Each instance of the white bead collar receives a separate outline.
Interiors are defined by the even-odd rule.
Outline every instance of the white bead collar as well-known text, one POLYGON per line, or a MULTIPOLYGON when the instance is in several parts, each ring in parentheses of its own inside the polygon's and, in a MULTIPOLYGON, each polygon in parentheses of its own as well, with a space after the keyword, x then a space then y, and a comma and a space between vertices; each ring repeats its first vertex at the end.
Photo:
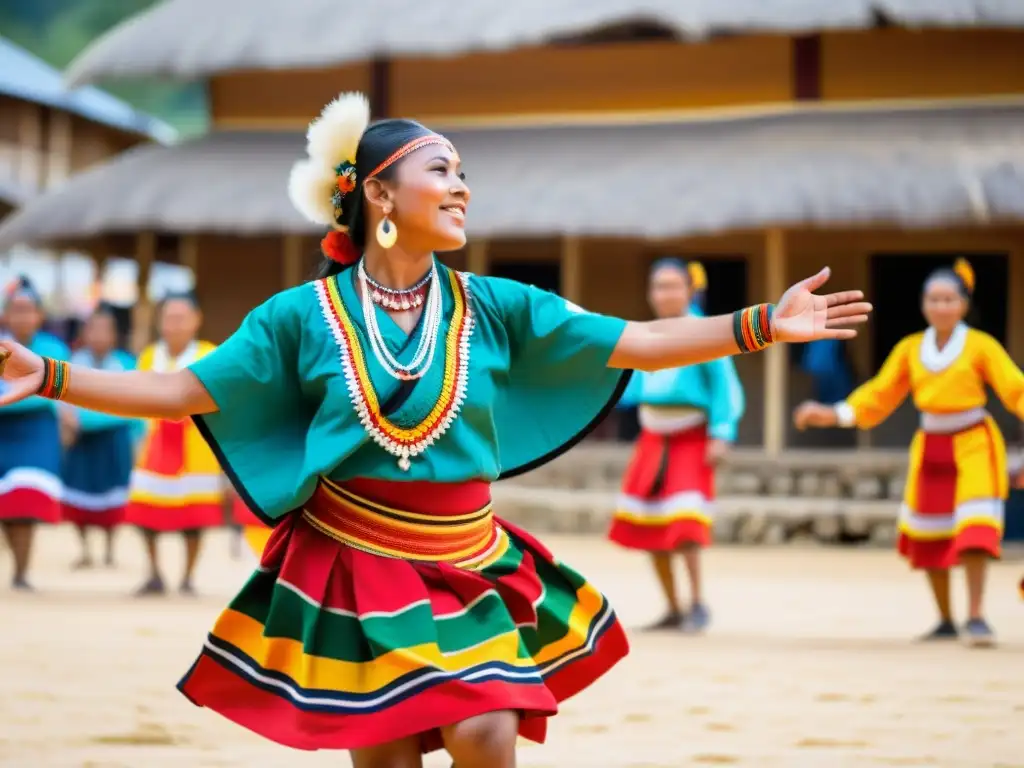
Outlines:
POLYGON ((931 326, 925 331, 920 350, 920 359, 923 366, 931 372, 936 373, 946 369, 958 358, 963 351, 966 342, 968 329, 967 325, 961 322, 955 328, 945 346, 940 350, 938 349, 935 330, 931 326))

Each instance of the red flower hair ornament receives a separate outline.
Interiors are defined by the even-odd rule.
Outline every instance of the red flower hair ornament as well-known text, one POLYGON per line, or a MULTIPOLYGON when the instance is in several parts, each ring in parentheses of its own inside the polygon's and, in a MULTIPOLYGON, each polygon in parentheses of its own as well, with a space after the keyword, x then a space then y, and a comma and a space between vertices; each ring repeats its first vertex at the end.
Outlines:
POLYGON ((356 153, 362 136, 369 124, 370 117, 369 104, 365 96, 358 93, 344 93, 325 107, 320 116, 310 124, 307 133, 307 157, 295 163, 290 174, 288 186, 289 197, 297 210, 308 220, 331 228, 320 244, 325 256, 343 265, 354 264, 361 254, 348 234, 348 227, 342 222, 351 197, 358 194, 355 163, 356 153))

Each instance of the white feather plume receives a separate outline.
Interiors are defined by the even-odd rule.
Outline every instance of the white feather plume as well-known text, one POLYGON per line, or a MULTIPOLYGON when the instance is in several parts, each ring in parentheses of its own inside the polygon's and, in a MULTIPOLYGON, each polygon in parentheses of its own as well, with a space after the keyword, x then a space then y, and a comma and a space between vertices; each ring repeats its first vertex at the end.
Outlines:
POLYGON ((335 217, 332 199, 336 187, 337 179, 333 168, 316 159, 304 159, 294 163, 289 177, 288 186, 289 198, 296 209, 306 218, 312 222, 328 226, 334 225, 335 217))
POLYGON ((307 153, 314 160, 333 168, 346 160, 354 164, 359 143, 369 124, 370 118, 370 106, 366 96, 357 92, 342 93, 323 109, 321 115, 310 124, 307 133, 307 153))

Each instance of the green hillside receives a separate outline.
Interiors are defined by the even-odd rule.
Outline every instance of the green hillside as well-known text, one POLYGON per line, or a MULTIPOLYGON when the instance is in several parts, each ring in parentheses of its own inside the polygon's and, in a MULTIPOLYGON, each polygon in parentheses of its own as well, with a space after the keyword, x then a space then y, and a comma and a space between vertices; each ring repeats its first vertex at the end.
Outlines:
MULTIPOLYGON (((0 0, 0 34, 28 50, 61 70, 93 39, 122 20, 152 5, 156 0, 0 0)), ((205 90, 202 84, 184 84, 134 80, 129 82, 104 82, 101 86, 141 110, 157 116, 174 126, 185 136, 206 131, 207 117, 205 90)))

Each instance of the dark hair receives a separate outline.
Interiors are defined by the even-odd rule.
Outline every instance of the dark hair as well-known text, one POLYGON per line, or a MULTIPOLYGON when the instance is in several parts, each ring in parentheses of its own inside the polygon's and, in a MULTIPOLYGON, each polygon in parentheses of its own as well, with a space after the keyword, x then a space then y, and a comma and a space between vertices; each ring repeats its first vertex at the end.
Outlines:
MULTIPOLYGON (((338 223, 348 227, 348 235, 358 249, 363 250, 366 242, 366 229, 363 193, 363 184, 367 177, 393 154, 411 141, 435 133, 416 121, 405 119, 387 119, 372 123, 363 134, 360 140, 356 157, 356 187, 350 194, 355 198, 352 204, 346 204, 341 218, 338 223)), ((317 271, 316 278, 328 277, 342 272, 349 267, 325 256, 317 271)), ((375 177, 384 181, 392 180, 398 164, 397 162, 379 172, 375 177)))
POLYGON ((963 298, 969 301, 972 297, 975 285, 975 274, 969 262, 965 258, 960 258, 950 267, 942 267, 933 271, 925 281, 922 287, 922 295, 927 292, 929 286, 936 281, 946 281, 952 284, 963 298))
POLYGON ((191 305, 195 310, 200 311, 201 307, 198 299, 196 295, 193 291, 171 291, 164 295, 158 304, 157 309, 158 314, 170 301, 184 301, 191 305))
POLYGON ((704 307, 704 299, 706 291, 706 276, 702 266, 699 262, 687 261, 675 256, 664 256, 656 259, 652 264, 649 270, 649 277, 661 269, 669 268, 675 269, 683 274, 691 290, 690 303, 702 311, 704 307), (699 273, 705 284, 697 285, 694 278, 695 273, 699 273))
POLYGON ((116 308, 111 304, 107 302, 99 302, 90 314, 89 318, 102 317, 108 317, 116 323, 117 321, 117 315, 116 308))
POLYGON ((3 296, 3 305, 5 306, 14 298, 19 295, 29 298, 36 306, 39 310, 43 308, 43 303, 42 296, 35 287, 32 281, 25 275, 19 275, 16 279, 9 284, 3 296))

